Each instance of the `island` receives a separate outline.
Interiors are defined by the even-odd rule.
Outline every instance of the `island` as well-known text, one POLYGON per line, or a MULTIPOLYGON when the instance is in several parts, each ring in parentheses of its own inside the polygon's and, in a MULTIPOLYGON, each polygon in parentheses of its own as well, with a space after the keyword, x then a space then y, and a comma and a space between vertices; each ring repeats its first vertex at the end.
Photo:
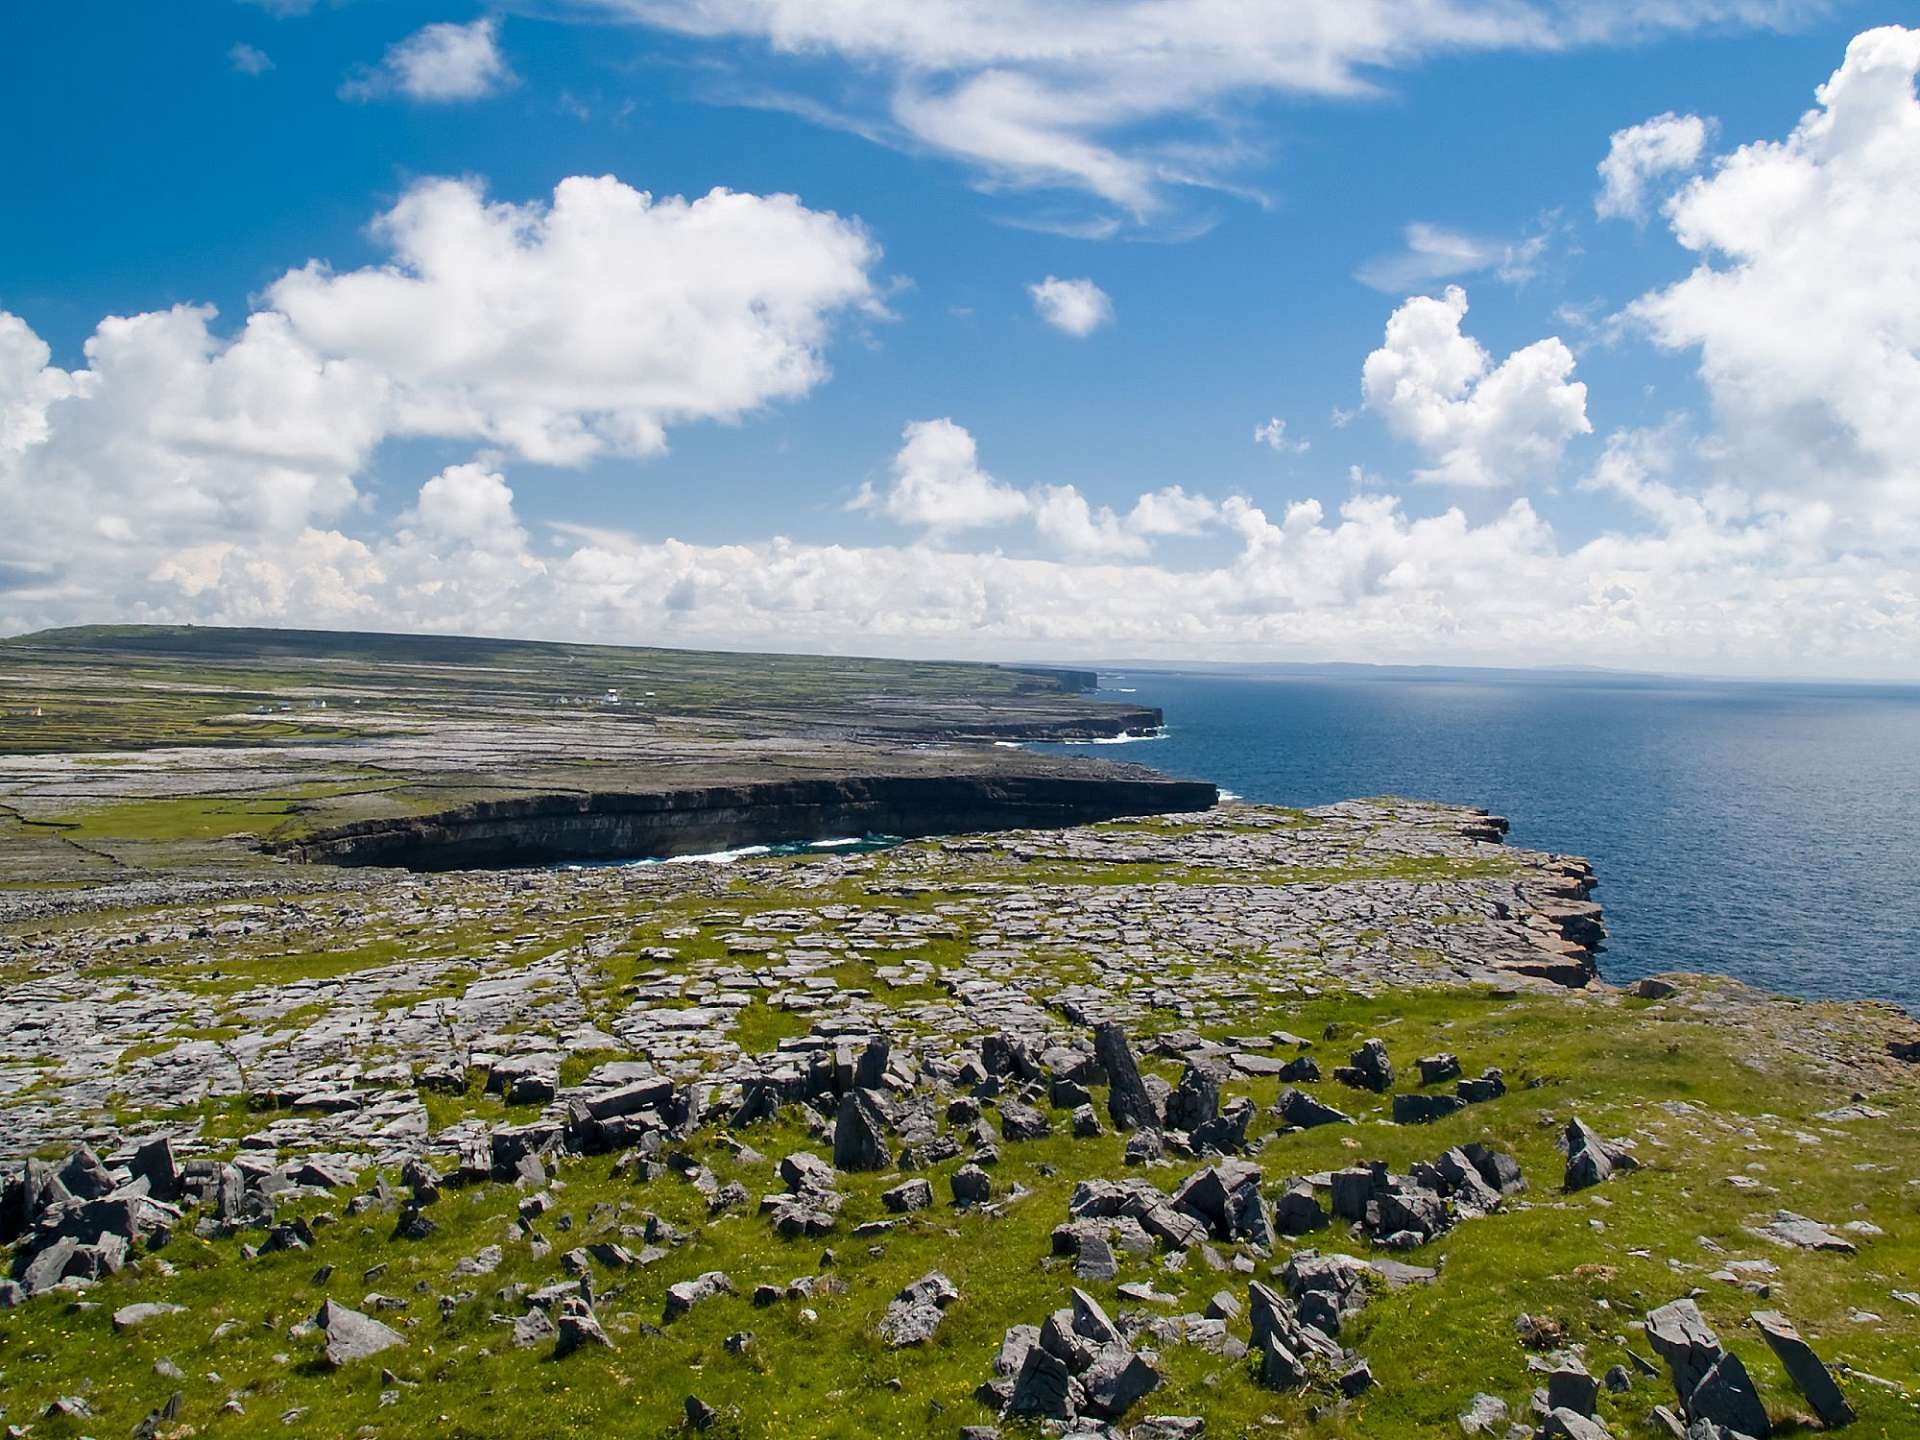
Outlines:
POLYGON ((344 635, 128 628, 47 634, 1 645, 0 1128, 0 1420, 31 1435, 644 1436, 1564 1436, 1914 1433, 1920 1289, 1920 1025, 1891 1005, 1804 1003, 1705 975, 1607 983, 1603 878, 1581 858, 1513 848, 1497 815, 1382 796, 1307 810, 1222 802, 1211 784, 1009 748, 1021 738, 1110 736, 1179 719, 1099 701, 1077 672, 344 635))

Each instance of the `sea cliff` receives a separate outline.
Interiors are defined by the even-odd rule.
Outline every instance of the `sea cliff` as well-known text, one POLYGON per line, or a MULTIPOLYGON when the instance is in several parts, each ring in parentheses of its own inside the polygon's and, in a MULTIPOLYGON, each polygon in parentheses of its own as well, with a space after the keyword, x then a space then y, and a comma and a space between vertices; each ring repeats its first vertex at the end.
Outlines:
POLYGON ((427 815, 366 821, 321 831, 275 848, 295 860, 346 865, 394 865, 417 870, 539 864, 561 861, 674 857, 792 841, 872 834, 912 837, 1067 825, 1170 812, 1206 810, 1219 798, 1212 784, 1171 780, 1143 770, 1115 768, 1092 774, 865 775, 650 791, 518 796, 482 801, 427 815))
POLYGON ((1760 1436, 1842 1425, 1883 1438, 1920 1431, 1920 1025, 1892 1006, 1811 1004, 1692 974, 1609 984, 1604 879, 1583 858, 1514 848, 1498 815, 1390 797, 1298 810, 1217 801, 1212 785, 988 744, 1003 734, 1110 733, 1162 717, 1088 699, 1078 674, 376 637, 135 631, 47 637, 12 651, 48 725, 0 746, 0 1420, 36 1435, 415 1437, 626 1434, 1174 1437, 1760 1436), (563 870, 551 860, 656 858, 871 831, 908 837, 891 849, 563 870))

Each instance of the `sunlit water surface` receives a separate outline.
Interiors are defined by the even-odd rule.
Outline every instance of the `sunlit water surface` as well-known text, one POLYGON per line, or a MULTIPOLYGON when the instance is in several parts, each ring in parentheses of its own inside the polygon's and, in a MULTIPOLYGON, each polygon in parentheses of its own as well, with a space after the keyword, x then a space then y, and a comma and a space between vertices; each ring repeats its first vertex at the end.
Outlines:
POLYGON ((1168 735, 1099 753, 1214 782, 1250 800, 1304 806, 1385 793, 1484 806, 1511 819, 1513 845, 1587 855, 1597 867, 1610 936, 1602 973, 1615 982, 1666 970, 1721 971, 1771 989, 1808 996, 1890 999, 1920 1013, 1920 690, 1911 688, 1725 684, 1616 678, 1233 678, 1138 672, 1104 675, 1112 697, 1164 708, 1168 735))

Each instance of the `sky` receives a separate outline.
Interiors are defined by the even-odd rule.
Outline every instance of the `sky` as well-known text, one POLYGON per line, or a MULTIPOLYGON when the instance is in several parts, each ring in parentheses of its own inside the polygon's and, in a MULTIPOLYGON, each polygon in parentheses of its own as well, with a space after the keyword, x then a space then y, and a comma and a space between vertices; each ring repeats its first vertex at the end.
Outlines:
POLYGON ((1909 5, 1868 0, 815 0, 199 0, 169 7, 70 0, 0 13, 0 196, 0 634, 74 623, 156 621, 501 634, 628 643, 989 658, 1599 665, 1740 675, 1920 679, 1920 38, 1909 5))

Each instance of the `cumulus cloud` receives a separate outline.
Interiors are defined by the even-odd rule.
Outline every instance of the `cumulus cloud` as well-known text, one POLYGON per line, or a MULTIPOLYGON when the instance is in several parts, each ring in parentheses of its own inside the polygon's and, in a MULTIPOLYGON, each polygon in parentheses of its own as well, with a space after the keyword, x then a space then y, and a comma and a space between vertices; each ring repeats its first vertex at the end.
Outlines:
POLYGON ((1096 198, 1110 223, 1163 221, 1179 192, 1196 186, 1244 193, 1243 175, 1261 156, 1239 137, 1235 110, 1268 95, 1361 98, 1378 92, 1380 74, 1460 51, 1547 51, 1627 41, 1706 26, 1769 25, 1817 9, 1817 0, 1600 0, 1575 6, 1556 0, 1223 0, 573 0, 582 9, 710 40, 752 39, 782 54, 837 59, 845 68, 851 113, 831 112, 829 122, 902 147, 937 150, 975 168, 989 186, 1079 191, 1096 198))
POLYGON ((1174 485, 1140 496, 1128 514, 1126 524, 1132 532, 1147 537, 1197 535, 1214 525, 1219 518, 1220 506, 1202 494, 1189 494, 1182 486, 1174 485))
POLYGON ((1663 347, 1696 351, 1719 424, 1712 444, 1728 474, 1781 506, 1822 511, 1853 532, 1883 543, 1909 544, 1920 534, 1920 228, 1919 30, 1885 26, 1854 38, 1838 71, 1817 91, 1817 103, 1784 141, 1746 144, 1678 192, 1667 208, 1674 234, 1701 262, 1686 279, 1641 298, 1628 311, 1663 347))
POLYGON ((1149 541, 1106 505, 1095 507, 1071 485, 1043 487, 1034 503, 1034 522, 1038 533, 1064 553, 1075 556, 1136 557, 1147 555, 1149 541))
MULTIPOLYGON (((871 246, 856 226, 773 200, 669 202, 610 191, 581 232, 552 207, 494 207, 476 192, 435 196, 381 232, 391 261, 367 272, 296 271, 236 328, 193 306, 102 321, 79 368, 62 370, 26 322, 0 314, 0 630, 101 619, 326 625, 992 657, 1328 658, 1515 663, 1570 661, 1670 669, 1914 677, 1920 665, 1920 310, 1911 257, 1920 252, 1920 33, 1892 27, 1859 37, 1805 119, 1783 141, 1748 144, 1682 189, 1664 212, 1699 262, 1694 273, 1641 299, 1628 313, 1659 344, 1696 358, 1714 413, 1611 436, 1583 483, 1609 526, 1591 539, 1560 534, 1542 497, 1416 508, 1373 475, 1338 507, 1309 496, 1212 499, 1169 484, 1122 507, 1063 485, 1012 485, 988 472, 972 436, 951 420, 916 423, 869 508, 910 528, 886 543, 810 543, 746 532, 735 543, 694 545, 563 526, 534 540, 514 509, 533 479, 517 468, 555 454, 649 453, 649 427, 725 417, 818 383, 838 317, 873 304, 871 246), (373 452, 396 434, 470 443, 482 458, 438 469, 390 524, 363 505, 373 452), (753 286, 695 264, 720 235, 773 277, 753 286), (750 363, 694 343, 713 317, 757 354, 750 363), (647 349, 623 347, 648 305, 676 316, 647 349), (615 310, 601 333, 586 300, 553 308, 571 276, 615 310), (1033 546, 960 548, 998 524, 1033 546), (682 280, 669 294, 632 275, 670 265, 682 280), (512 315, 557 313, 558 339, 512 315), (795 366, 760 362, 761 345, 803 357, 795 366), (1174 564, 1158 542, 1191 536, 1174 564), (821 252, 795 271, 796 246, 821 252)), ((1366 406, 1426 454, 1425 479, 1520 484, 1550 473, 1588 420, 1566 349, 1545 339, 1498 361, 1464 331, 1464 294, 1401 304, 1362 376, 1366 406)))
POLYGON ((52 402, 74 392, 73 377, 51 366, 51 349, 21 318, 0 310, 0 458, 16 461, 31 449, 44 443, 50 434, 49 413, 52 402))
MULTIPOLYGON (((6 404, 8 433, 28 435, 28 444, 7 447, 2 506, 8 522, 0 549, 45 554, 70 549, 74 538, 137 535, 150 544, 178 544, 201 532, 285 533, 346 508, 356 496, 354 480, 383 434, 388 385, 384 377, 351 361, 328 361, 304 345, 283 314, 257 312, 230 341, 211 332, 211 308, 179 306, 171 310, 103 320, 84 348, 88 367, 68 374, 46 364, 26 386, 26 401, 6 404)), ((23 350, 46 355, 22 321, 6 317, 16 377, 23 350)))
POLYGON ((1071 336, 1083 338, 1105 325, 1113 323, 1114 310, 1110 297, 1090 279, 1062 279, 1049 275, 1044 281, 1029 286, 1028 290, 1037 314, 1049 325, 1071 336))
POLYGON ((714 191, 697 200, 651 196, 610 177, 574 177, 556 187, 551 206, 490 203, 472 182, 441 180, 420 183, 374 224, 374 233, 392 249, 391 263, 340 274, 317 262, 287 274, 267 289, 268 302, 313 352, 390 376, 395 431, 480 438, 542 463, 572 464, 609 452, 644 456, 662 451, 670 424, 737 417, 770 401, 804 394, 826 377, 822 347, 836 318, 852 308, 879 308, 870 276, 878 252, 859 224, 807 209, 795 198, 714 191))
MULTIPOLYGON (((1218 509, 1237 546, 1229 556, 1188 570, 1094 547, 1067 561, 912 544, 855 546, 770 539, 704 546, 563 527, 560 547, 537 556, 522 543, 476 544, 517 531, 491 503, 448 505, 451 531, 411 524, 362 540, 329 528, 188 547, 147 573, 102 577, 101 588, 125 595, 114 615, 221 623, 297 623, 623 640, 641 634, 675 644, 1010 657, 1110 653, 1172 658, 1286 657, 1517 663, 1566 661, 1730 670, 1908 674, 1920 650, 1920 585, 1854 557, 1837 557, 1790 517, 1697 503, 1668 508, 1678 482, 1662 458, 1662 437, 1626 436, 1609 450, 1610 482, 1639 490, 1649 528, 1568 546, 1524 498, 1477 524, 1457 508, 1417 517, 1392 495, 1357 495, 1332 511, 1310 498, 1270 511, 1238 497, 1218 509)), ((45 614, 41 591, 0 592, 0 618, 45 614)), ((470 485, 485 498, 494 478, 483 470, 470 485)), ((416 514, 440 509, 424 490, 416 514)))
POLYGON ((513 512, 513 493, 503 476, 475 462, 448 467, 422 485, 414 507, 402 518, 402 526, 430 538, 449 541, 491 551, 520 551, 528 541, 513 512))
POLYGON ((1001 484, 980 467, 976 443, 969 430, 947 418, 912 422, 905 427, 902 446, 892 464, 892 483, 883 494, 865 486, 852 504, 855 509, 874 509, 904 525, 942 533, 1004 524, 1028 514, 1033 504, 1023 491, 1001 484))
MULTIPOLYGON (((1920 656, 1920 587, 1906 569, 1831 549, 1832 535, 1730 493, 1687 493, 1684 436, 1659 432, 1615 437, 1589 483, 1623 497, 1647 526, 1571 547, 1524 498, 1477 523, 1456 508, 1420 517, 1389 494, 1356 495, 1333 511, 1307 498, 1270 511, 1240 496, 1218 505, 1172 486, 1144 497, 1121 519, 1061 486, 1035 492, 1029 511, 1069 559, 1024 558, 920 544, 826 545, 778 538, 698 545, 564 526, 536 553, 500 471, 478 463, 452 466, 429 479, 393 527, 358 536, 315 522, 275 529, 189 528, 183 544, 158 550, 130 526, 82 573, 42 573, 19 561, 0 571, 0 629, 96 618, 335 626, 630 640, 635 634, 679 644, 1009 657, 1112 653, 1179 659, 1239 657, 1605 663, 1716 669, 1908 674, 1920 656), (1224 527, 1233 551, 1189 569, 1156 562, 1129 538, 1224 527)), ((6 467, 47 443, 32 418, 75 400, 72 375, 45 367, 42 349, 13 324, 0 327, 0 373, 10 402, 23 378, 43 389, 29 405, 5 410, 6 467)), ((971 448, 934 422, 915 458, 965 473, 971 448)), ((95 540, 62 530, 45 550, 67 554, 95 540)), ((0 487, 15 525, 11 468, 0 487)))
POLYGON ((1668 112, 1637 125, 1613 132, 1608 153, 1597 167, 1602 184, 1593 204, 1599 218, 1644 219, 1648 183, 1659 178, 1696 169, 1712 134, 1712 123, 1696 115, 1668 112))
MULTIPOLYGON (((809 390, 827 375, 823 351, 840 316, 877 305, 869 274, 879 255, 860 226, 785 198, 715 192, 695 201, 653 197, 608 178, 563 181, 550 206, 490 204, 471 182, 423 182, 374 226, 393 254, 386 264, 343 273, 314 262, 267 287, 264 304, 228 335, 216 331, 211 307, 189 306, 103 320, 84 347, 85 366, 66 372, 23 319, 0 311, 0 566, 31 568, 50 604, 102 584, 101 566, 125 579, 166 557, 181 575, 205 573, 213 551, 241 553, 253 539, 274 547, 351 513, 363 497, 359 483, 383 440, 410 435, 494 445, 505 458, 569 464, 609 453, 647 457, 664 449, 669 426, 736 416, 809 390)), ((445 537, 460 514, 483 515, 481 476, 454 470, 432 482, 415 522, 445 537)))
POLYGON ((1365 360, 1362 381, 1365 406, 1381 416, 1394 433, 1415 443, 1433 463, 1416 476, 1424 482, 1482 488, 1513 486, 1552 477, 1568 440, 1592 430, 1585 411, 1586 386, 1572 379, 1574 355, 1556 338, 1540 340, 1510 355, 1496 366, 1485 347, 1462 331, 1468 298, 1459 287, 1449 287, 1442 298, 1415 297, 1398 308, 1388 320, 1384 344, 1365 360))
POLYGON ((1196 535, 1218 523, 1222 512, 1212 499, 1172 486, 1141 495, 1124 516, 1107 505, 1095 505, 1073 485, 1042 485, 1026 490, 998 481, 981 467, 975 438, 966 428, 946 418, 908 423, 885 490, 864 484, 848 508, 874 512, 940 539, 961 531, 1030 523, 1035 533, 1054 550, 1075 557, 1144 557, 1157 537, 1196 535))
POLYGON ((483 17, 465 25, 447 22, 430 24, 391 46, 377 66, 362 68, 343 82, 339 93, 344 99, 367 100, 397 94, 420 102, 441 103, 484 99, 512 85, 516 80, 498 45, 499 21, 493 17, 483 17))

